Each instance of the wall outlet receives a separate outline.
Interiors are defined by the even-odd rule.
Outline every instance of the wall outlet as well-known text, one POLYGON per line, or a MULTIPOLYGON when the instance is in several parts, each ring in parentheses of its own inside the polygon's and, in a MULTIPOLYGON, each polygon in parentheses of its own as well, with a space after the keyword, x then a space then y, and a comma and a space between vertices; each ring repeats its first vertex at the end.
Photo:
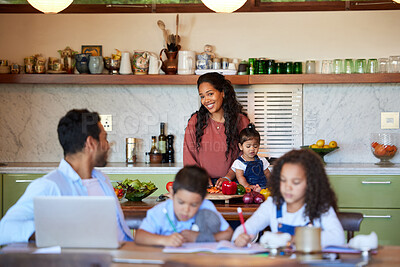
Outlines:
POLYGON ((399 112, 381 112, 381 129, 399 129, 399 112))
POLYGON ((100 119, 101 123, 103 126, 105 130, 105 131, 110 132, 112 131, 112 115, 100 115, 100 119))

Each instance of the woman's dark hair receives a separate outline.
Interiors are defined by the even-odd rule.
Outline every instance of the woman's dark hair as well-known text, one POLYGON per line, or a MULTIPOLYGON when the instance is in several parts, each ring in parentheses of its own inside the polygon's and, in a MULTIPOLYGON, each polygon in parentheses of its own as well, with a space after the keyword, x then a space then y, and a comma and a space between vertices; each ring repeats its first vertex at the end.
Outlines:
POLYGON ((204 168, 194 165, 187 165, 178 172, 173 183, 173 192, 175 193, 182 189, 186 190, 190 192, 197 193, 204 199, 207 193, 208 182, 209 180, 209 176, 207 172, 204 168))
POLYGON ((64 156, 78 152, 82 151, 85 145, 88 136, 92 136, 94 139, 99 140, 100 129, 98 123, 100 120, 99 114, 96 112, 91 112, 86 109, 73 109, 68 112, 65 116, 60 119, 58 126, 58 135, 59 141, 64 151, 64 156))
MULTIPOLYGON (((227 149, 225 153, 226 159, 230 153, 232 154, 238 151, 237 144, 239 140, 239 133, 238 126, 240 122, 239 114, 248 115, 242 111, 243 108, 241 104, 237 101, 234 89, 230 81, 226 80, 224 76, 215 72, 207 73, 200 76, 197 82, 198 90, 201 84, 206 82, 212 85, 217 90, 224 93, 222 108, 224 112, 224 120, 227 149)), ((202 105, 201 105, 200 109, 191 115, 197 114, 196 131, 196 147, 198 151, 200 149, 202 136, 207 125, 210 114, 208 110, 202 105)))
POLYGON ((324 164, 318 154, 308 149, 302 149, 298 150, 293 150, 285 154, 274 162, 273 170, 269 180, 274 203, 281 206, 284 201, 280 191, 280 181, 281 171, 284 164, 288 163, 301 165, 305 172, 307 180, 307 184, 305 196, 305 216, 308 216, 311 222, 320 217, 324 213, 328 211, 330 207, 333 207, 336 212, 337 208, 337 199, 335 194, 330 185, 327 174, 326 175, 324 164))
POLYGON ((247 125, 247 127, 242 130, 241 131, 239 135, 239 143, 243 145, 243 143, 249 140, 253 140, 253 139, 257 140, 260 145, 260 136, 259 132, 255 129, 255 125, 251 123, 247 125))

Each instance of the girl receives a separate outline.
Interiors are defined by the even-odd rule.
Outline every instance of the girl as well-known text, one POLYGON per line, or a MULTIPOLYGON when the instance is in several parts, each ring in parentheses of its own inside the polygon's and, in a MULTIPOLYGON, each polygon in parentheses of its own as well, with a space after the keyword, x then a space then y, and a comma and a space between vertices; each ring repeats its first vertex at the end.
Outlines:
MULTIPOLYGON (((219 178, 225 176, 228 172, 233 162, 239 155, 238 143, 239 139, 239 132, 249 124, 249 120, 246 115, 242 110, 242 105, 237 101, 235 92, 231 84, 223 75, 216 73, 208 73, 200 76, 197 83, 199 96, 201 101, 201 106, 199 110, 193 114, 189 120, 185 133, 183 152, 183 161, 184 165, 196 165, 205 168, 214 182, 219 178)), ((230 178, 234 179, 234 172, 231 170, 230 178)))
POLYGON ((321 246, 324 247, 328 245, 344 245, 344 231, 336 215, 335 211, 337 207, 335 194, 331 188, 322 162, 319 156, 312 151, 307 149, 293 150, 287 153, 277 160, 274 166, 270 180, 272 197, 268 198, 246 222, 245 225, 249 235, 243 233, 243 227, 238 227, 235 231, 232 239, 236 245, 241 247, 246 245, 253 238, 255 234, 269 226, 272 232, 286 232, 294 236, 295 227, 299 226, 303 226, 311 224, 317 227, 321 227, 321 246))
POLYGON ((236 177, 239 183, 245 187, 249 187, 255 191, 259 192, 262 188, 266 188, 267 184, 267 179, 271 175, 268 169, 269 163, 264 157, 259 158, 257 155, 259 149, 260 143, 260 134, 255 128, 254 124, 250 123, 247 127, 240 132, 239 137, 239 142, 238 147, 244 153, 236 159, 233 164, 231 169, 236 171, 236 177))

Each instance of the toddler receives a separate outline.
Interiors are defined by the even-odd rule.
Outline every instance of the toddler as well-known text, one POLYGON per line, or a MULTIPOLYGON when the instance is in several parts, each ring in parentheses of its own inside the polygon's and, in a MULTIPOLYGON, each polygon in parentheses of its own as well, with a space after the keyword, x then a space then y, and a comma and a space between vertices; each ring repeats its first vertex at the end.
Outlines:
POLYGON ((211 242, 223 240, 230 240, 233 231, 227 222, 216 209, 212 202, 204 199, 206 195, 207 191, 209 176, 203 168, 196 166, 186 166, 178 172, 172 187, 171 198, 164 202, 157 205, 148 211, 146 216, 136 233, 135 242, 144 245, 155 245, 179 247, 185 242, 211 242))
POLYGON ((311 224, 316 227, 321 227, 321 246, 324 247, 330 245, 343 245, 345 241, 344 232, 335 212, 337 206, 335 193, 331 188, 323 163, 318 155, 313 151, 307 149, 293 150, 287 153, 278 159, 274 165, 270 180, 272 197, 268 198, 244 224, 248 234, 244 234, 243 227, 236 228, 232 239, 237 246, 243 247, 254 238, 255 234, 269 226, 272 232, 285 232, 294 235, 295 227, 304 226, 311 224))

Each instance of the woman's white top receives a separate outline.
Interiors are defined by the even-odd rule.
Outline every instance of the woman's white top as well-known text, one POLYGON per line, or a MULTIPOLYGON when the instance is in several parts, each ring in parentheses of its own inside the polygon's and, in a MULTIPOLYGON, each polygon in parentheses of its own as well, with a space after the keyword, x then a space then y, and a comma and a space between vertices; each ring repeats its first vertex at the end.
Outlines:
MULTIPOLYGON (((281 207, 282 213, 282 217, 277 219, 277 209, 273 201, 272 197, 269 197, 254 213, 245 223, 245 226, 248 234, 256 235, 259 232, 264 230, 268 226, 270 226, 272 232, 278 232, 278 224, 280 223, 295 226, 304 226, 310 222, 309 218, 304 216, 305 204, 297 212, 293 213, 288 212, 286 203, 284 202, 281 207)), ((328 211, 321 215, 320 219, 315 219, 312 226, 321 227, 321 246, 324 247, 331 245, 341 245, 345 244, 345 237, 343 228, 332 206, 328 211)), ((244 232, 243 227, 240 226, 235 229, 232 239, 233 242, 240 234, 244 232)))

